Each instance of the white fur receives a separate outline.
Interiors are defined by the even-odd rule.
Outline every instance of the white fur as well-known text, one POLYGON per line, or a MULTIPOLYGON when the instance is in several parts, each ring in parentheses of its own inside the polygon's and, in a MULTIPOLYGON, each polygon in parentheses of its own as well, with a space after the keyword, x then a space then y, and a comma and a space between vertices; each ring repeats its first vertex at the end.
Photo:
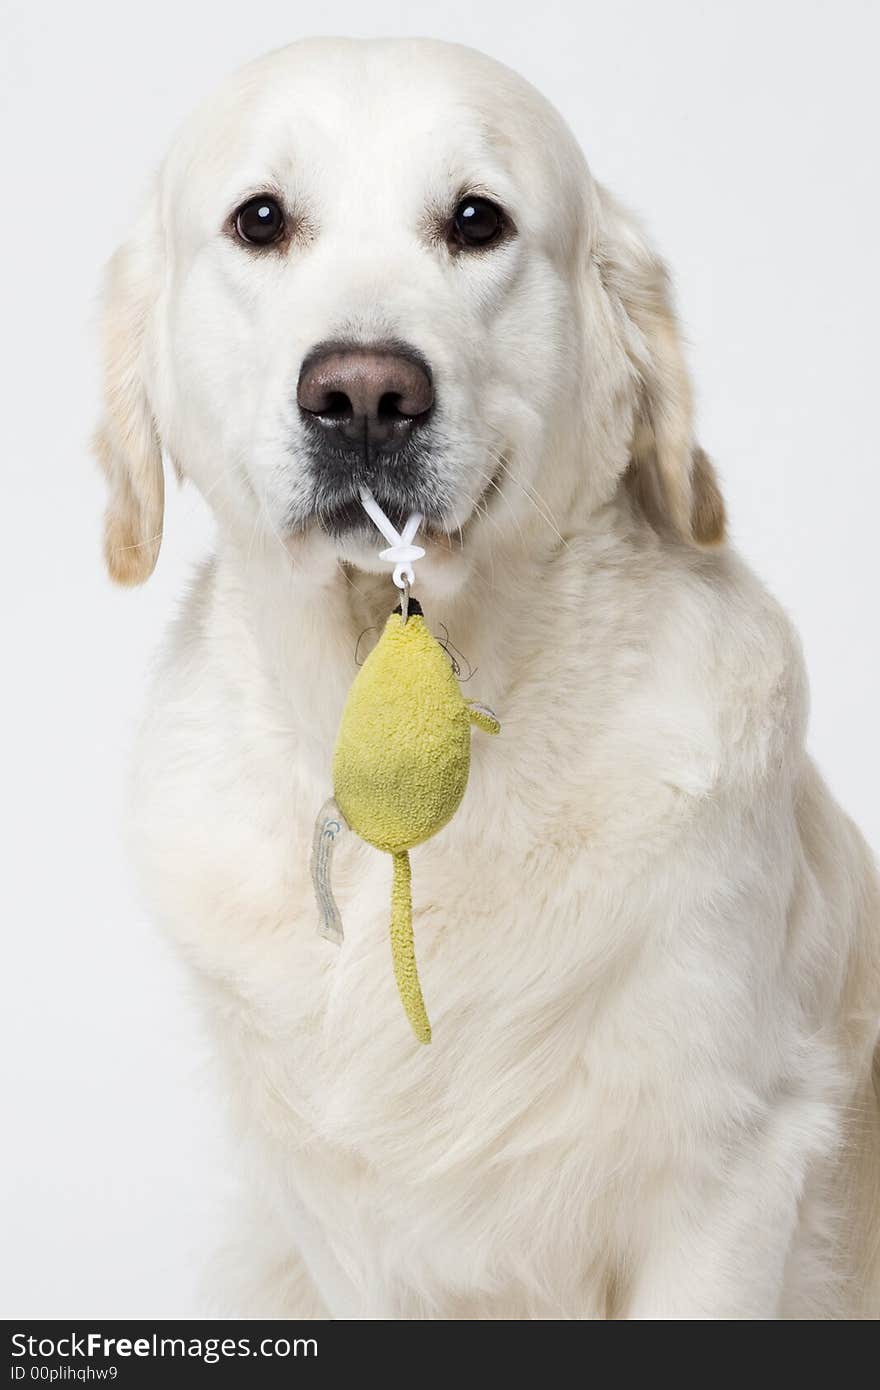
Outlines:
POLYGON ((805 682, 797 641, 780 609, 724 544, 706 548, 698 507, 721 508, 694 462, 689 389, 663 271, 635 224, 592 179, 561 119, 522 80, 474 52, 423 41, 294 44, 233 78, 181 133, 133 241, 117 258, 108 298, 108 400, 100 441, 111 484, 108 542, 118 578, 143 578, 153 561, 159 443, 218 515, 218 553, 199 576, 159 671, 139 749, 132 836, 154 910, 196 972, 246 1159, 252 1203, 228 1266, 227 1312, 365 1318, 744 1318, 877 1316, 877 1115, 870 1074, 880 1006, 879 893, 867 851, 804 754, 805 682), (435 1043, 414 1042, 396 996, 388 946, 389 859, 351 839, 339 852, 338 885, 347 938, 339 951, 318 937, 307 869, 312 820, 328 792, 332 745, 361 632, 383 620, 393 595, 364 552, 340 553, 318 529, 287 528, 304 496, 294 392, 301 359, 317 341, 392 335, 414 343, 433 364, 444 440, 435 464, 449 501, 449 540, 434 539, 418 573, 425 612, 477 669, 465 692, 499 711, 501 737, 474 736, 472 777, 460 814, 413 857, 417 952, 435 1043), (427 233, 425 218, 476 188, 511 208, 518 236, 493 252, 455 259, 427 233), (243 197, 273 186, 300 210, 307 232, 282 255, 246 252, 221 227, 243 197), (114 334, 126 335, 124 377, 114 376, 114 334))

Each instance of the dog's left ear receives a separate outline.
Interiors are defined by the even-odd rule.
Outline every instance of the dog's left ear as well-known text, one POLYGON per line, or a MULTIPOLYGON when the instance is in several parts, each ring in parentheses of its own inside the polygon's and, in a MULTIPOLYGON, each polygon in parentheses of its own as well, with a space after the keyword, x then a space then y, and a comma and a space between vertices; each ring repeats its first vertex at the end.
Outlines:
POLYGON ((102 312, 104 408, 92 445, 107 478, 108 494, 104 533, 104 556, 110 576, 121 585, 144 583, 154 569, 161 542, 164 511, 164 479, 161 444, 145 385, 145 346, 149 318, 158 293, 160 241, 155 210, 152 204, 145 212, 132 239, 116 252, 106 270, 102 312))
POLYGON ((694 439, 692 392, 667 269, 653 251, 636 219, 622 208, 601 186, 597 186, 599 225, 593 256, 619 328, 623 331, 626 354, 638 393, 630 451, 629 485, 655 525, 670 527, 682 538, 705 546, 724 540, 725 509, 712 464, 694 439))

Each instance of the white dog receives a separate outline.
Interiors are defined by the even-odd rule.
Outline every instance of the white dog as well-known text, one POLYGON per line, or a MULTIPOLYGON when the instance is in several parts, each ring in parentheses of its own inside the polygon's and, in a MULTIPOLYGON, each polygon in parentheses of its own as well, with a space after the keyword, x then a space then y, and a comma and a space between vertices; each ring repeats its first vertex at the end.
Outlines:
POLYGON ((460 1319, 872 1317, 878 1315, 878 1112, 871 1077, 880 1006, 880 902, 870 854, 804 754, 805 682, 797 640, 779 608, 723 541, 723 507, 711 466, 692 436, 691 395, 666 275, 633 219, 595 182, 563 121, 522 79, 477 53, 437 42, 305 41, 249 66, 193 117, 174 146, 137 230, 111 264, 106 304, 106 408, 96 445, 108 479, 107 562, 122 584, 147 579, 162 531, 163 452, 214 508, 219 538, 169 642, 139 747, 133 836, 153 909, 197 974, 235 1121, 246 1142, 251 1205, 229 1265, 228 1310, 240 1315, 460 1319), (477 667, 466 693, 498 709, 503 735, 474 741, 472 777, 461 811, 445 831, 414 854, 417 949, 435 1042, 415 1043, 396 995, 388 944, 389 860, 353 838, 340 852, 339 897, 348 936, 339 950, 318 937, 308 867, 312 821, 330 789, 331 751, 360 636, 383 621, 395 596, 355 500, 364 481, 398 520, 414 505, 425 513, 428 554, 417 575, 427 618, 477 667))

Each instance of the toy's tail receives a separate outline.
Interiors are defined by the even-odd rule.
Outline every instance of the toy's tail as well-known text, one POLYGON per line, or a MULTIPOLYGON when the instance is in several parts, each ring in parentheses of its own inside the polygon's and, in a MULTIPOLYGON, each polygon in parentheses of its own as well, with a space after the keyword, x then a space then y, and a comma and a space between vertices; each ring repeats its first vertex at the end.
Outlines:
POLYGON ((409 855, 406 851, 392 854, 393 872, 390 934, 394 972, 401 1000, 417 1040, 426 1044, 431 1042, 431 1029, 425 1007, 418 976, 415 955, 412 919, 411 874, 409 855))

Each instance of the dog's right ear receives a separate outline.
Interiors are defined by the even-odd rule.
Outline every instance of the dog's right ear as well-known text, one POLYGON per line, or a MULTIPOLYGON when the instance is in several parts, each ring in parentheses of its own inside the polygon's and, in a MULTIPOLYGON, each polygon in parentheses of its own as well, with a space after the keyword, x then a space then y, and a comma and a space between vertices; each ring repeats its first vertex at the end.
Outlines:
POLYGON ((164 508, 164 480, 161 444, 145 386, 144 358, 147 327, 158 292, 161 260, 161 244, 155 209, 152 205, 145 213, 132 240, 122 246, 111 259, 105 275, 102 318, 104 393, 103 415, 94 436, 93 449, 108 480, 109 496, 105 515, 104 554, 110 576, 123 586, 143 583, 153 571, 161 543, 164 508))

